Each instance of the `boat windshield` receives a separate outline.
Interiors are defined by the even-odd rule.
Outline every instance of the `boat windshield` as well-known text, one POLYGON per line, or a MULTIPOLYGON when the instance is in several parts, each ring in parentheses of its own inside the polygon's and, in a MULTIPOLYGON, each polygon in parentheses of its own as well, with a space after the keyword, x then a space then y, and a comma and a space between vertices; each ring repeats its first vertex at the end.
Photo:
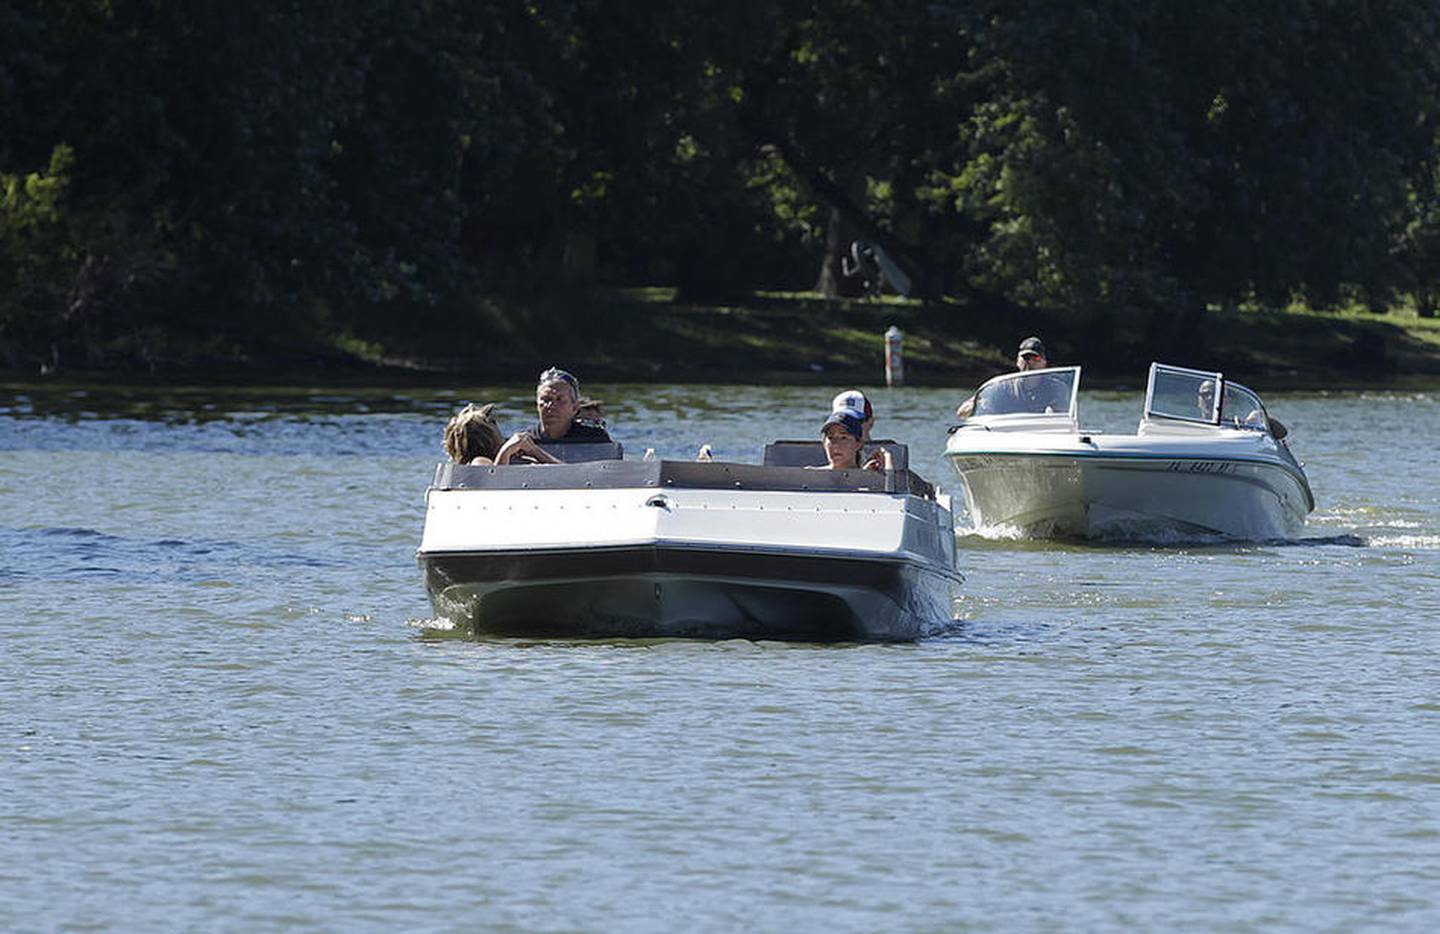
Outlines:
POLYGON ((1080 367, 1065 367, 1011 373, 996 377, 985 383, 977 393, 972 417, 1003 415, 1054 415, 1069 416, 1073 421, 1080 371, 1080 367))
POLYGON ((1238 384, 1225 382, 1219 416, 1221 425, 1262 430, 1268 430, 1268 415, 1258 395, 1249 389, 1238 384))
POLYGON ((1187 369, 1152 363, 1146 400, 1145 418, 1158 417, 1215 425, 1218 421, 1219 403, 1215 387, 1224 384, 1221 373, 1187 369))
POLYGON ((1223 427, 1268 430, 1267 414, 1257 394, 1245 387, 1225 380, 1220 372, 1193 370, 1152 363, 1146 400, 1145 419, 1157 417, 1223 427))

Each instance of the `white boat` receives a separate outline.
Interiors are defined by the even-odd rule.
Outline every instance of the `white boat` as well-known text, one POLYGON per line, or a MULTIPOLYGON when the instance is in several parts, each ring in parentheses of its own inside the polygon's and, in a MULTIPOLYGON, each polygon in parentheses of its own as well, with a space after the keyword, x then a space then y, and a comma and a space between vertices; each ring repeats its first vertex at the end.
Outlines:
POLYGON ((977 393, 974 414, 951 430, 945 453, 959 476, 972 523, 978 533, 1035 537, 1166 540, 1199 536, 1258 541, 1292 539, 1298 535, 1315 503, 1307 478, 1257 394, 1215 372, 1151 364, 1142 417, 1135 435, 1110 435, 1081 428, 1078 413, 1079 366, 1004 374, 985 383, 977 393))
MULTIPOLYGON (((467 467, 442 463, 427 494, 427 511, 418 557, 435 612, 484 634, 535 637, 688 637, 852 641, 915 640, 952 623, 960 577, 955 568, 955 537, 949 499, 903 466, 887 471, 805 469, 792 464, 822 459, 819 443, 789 442, 767 446, 765 464, 607 459, 539 466, 467 467)), ((591 444, 549 447, 568 461, 590 456, 591 444)))

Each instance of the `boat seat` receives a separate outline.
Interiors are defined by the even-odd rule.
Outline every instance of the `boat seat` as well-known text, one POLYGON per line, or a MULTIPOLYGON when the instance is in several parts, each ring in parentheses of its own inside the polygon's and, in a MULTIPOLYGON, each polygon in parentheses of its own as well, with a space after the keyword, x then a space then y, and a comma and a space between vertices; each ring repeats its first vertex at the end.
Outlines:
POLYGON ((584 463, 605 460, 620 460, 623 456, 623 447, 619 442, 599 442, 539 443, 541 448, 564 463, 584 463))
MULTIPOLYGON (((822 442, 816 441, 779 441, 765 445, 762 462, 764 466, 797 467, 822 466, 827 463, 822 442)), ((895 469, 908 469, 908 446, 886 439, 866 443, 860 460, 867 460, 875 451, 883 448, 890 451, 895 469)))

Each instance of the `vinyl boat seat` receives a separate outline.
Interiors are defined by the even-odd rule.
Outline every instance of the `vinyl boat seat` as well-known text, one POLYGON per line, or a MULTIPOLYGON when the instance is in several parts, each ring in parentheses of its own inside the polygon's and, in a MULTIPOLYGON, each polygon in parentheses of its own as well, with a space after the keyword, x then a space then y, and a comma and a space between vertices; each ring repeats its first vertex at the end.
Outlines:
POLYGON ((620 460, 623 456, 623 447, 619 442, 548 442, 538 444, 542 449, 564 463, 584 463, 607 460, 620 460))
MULTIPOLYGON (((816 441, 779 441, 765 445, 763 455, 763 466, 800 467, 822 466, 827 463, 822 442, 816 441)), ((884 449, 890 452, 895 469, 908 469, 908 447, 892 440, 878 440, 866 444, 861 455, 862 462, 866 460, 877 450, 884 449)))

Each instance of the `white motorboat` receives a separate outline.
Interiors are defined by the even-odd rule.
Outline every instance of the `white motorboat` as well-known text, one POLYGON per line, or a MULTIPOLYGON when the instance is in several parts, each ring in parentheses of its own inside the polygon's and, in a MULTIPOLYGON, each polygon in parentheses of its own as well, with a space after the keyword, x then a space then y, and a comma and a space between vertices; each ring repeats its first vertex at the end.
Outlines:
POLYGON ((1110 435, 1081 428, 1078 413, 1079 366, 1004 374, 988 381, 978 391, 973 415, 951 430, 945 453, 959 475, 972 523, 983 534, 1055 537, 1164 540, 1200 536, 1259 541, 1290 539, 1298 535, 1315 503, 1306 474, 1284 440, 1284 429, 1270 417, 1257 394, 1217 373, 1152 363, 1141 421, 1134 435, 1110 435))
MULTIPOLYGON (((904 467, 904 446, 895 446, 899 467, 886 471, 804 469, 799 463, 823 459, 818 442, 784 442, 767 446, 765 464, 607 459, 539 466, 469 467, 442 463, 427 494, 427 513, 418 555, 435 612, 485 634, 538 637, 691 637, 851 641, 915 640, 952 623, 960 576, 955 569, 955 539, 949 499, 904 467)), ((569 461, 583 460, 612 445, 568 445, 548 449, 569 461)))

